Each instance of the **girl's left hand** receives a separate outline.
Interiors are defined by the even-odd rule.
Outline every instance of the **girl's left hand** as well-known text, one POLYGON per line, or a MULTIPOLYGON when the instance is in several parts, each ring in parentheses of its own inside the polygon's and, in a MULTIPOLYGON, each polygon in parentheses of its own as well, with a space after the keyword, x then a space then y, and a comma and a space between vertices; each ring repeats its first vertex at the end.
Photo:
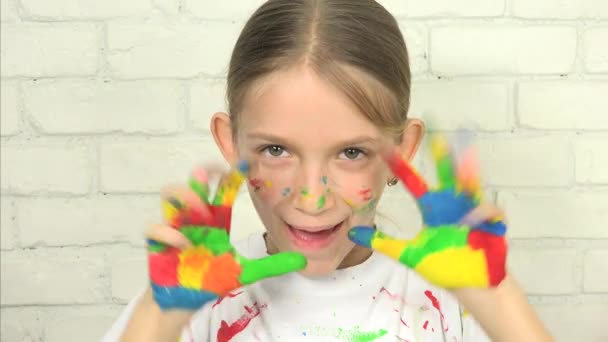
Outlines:
POLYGON ((370 227, 355 227, 349 231, 349 238, 357 244, 374 249, 391 257, 414 270, 431 283, 444 288, 495 287, 504 279, 507 247, 505 238, 506 226, 503 222, 501 211, 491 204, 480 204, 481 192, 474 150, 470 149, 463 157, 459 165, 455 165, 454 161, 448 150, 447 141, 442 137, 434 136, 431 143, 440 185, 437 189, 431 190, 411 166, 396 153, 388 156, 387 161, 393 172, 414 196, 422 213, 423 229, 413 240, 402 240, 391 237, 370 227))

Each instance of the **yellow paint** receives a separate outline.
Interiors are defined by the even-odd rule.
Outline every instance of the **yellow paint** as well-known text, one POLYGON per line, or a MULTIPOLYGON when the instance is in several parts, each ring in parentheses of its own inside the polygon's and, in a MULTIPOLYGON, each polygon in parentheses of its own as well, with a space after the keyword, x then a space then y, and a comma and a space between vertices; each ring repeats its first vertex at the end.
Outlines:
POLYGON ((183 287, 198 290, 200 290, 204 275, 208 272, 210 264, 209 261, 212 256, 210 252, 203 246, 197 246, 197 247, 186 249, 179 254, 179 258, 180 262, 178 266, 177 273, 178 281, 183 287))
POLYGON ((443 137, 438 135, 434 135, 431 140, 431 150, 432 154, 436 161, 444 157, 449 153, 448 149, 448 145, 446 139, 443 137))
POLYGON ((427 256, 416 266, 415 270, 422 275, 429 281, 434 284, 446 288, 469 287, 489 287, 486 260, 483 250, 474 250, 467 246, 462 248, 451 248, 438 252, 432 253, 427 256))
POLYGON ((168 222, 170 222, 177 216, 179 211, 169 202, 165 200, 165 201, 162 202, 162 210, 164 219, 168 222))
POLYGON ((231 171, 226 177, 223 181, 221 185, 223 192, 223 205, 231 205, 233 204, 239 189, 242 183, 245 179, 245 176, 241 172, 237 171, 231 171))
POLYGON ((265 182, 266 187, 271 188, 272 188, 272 181, 269 180, 265 182))
POLYGON ((372 241, 372 248, 398 261, 401 255, 408 244, 407 240, 400 240, 388 237, 384 237, 382 238, 374 238, 372 241))

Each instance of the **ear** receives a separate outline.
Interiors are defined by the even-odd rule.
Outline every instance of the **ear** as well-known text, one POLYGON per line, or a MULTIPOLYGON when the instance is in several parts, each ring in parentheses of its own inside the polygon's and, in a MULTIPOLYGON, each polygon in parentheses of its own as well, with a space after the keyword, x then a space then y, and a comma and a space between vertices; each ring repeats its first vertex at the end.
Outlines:
POLYGON ((397 145, 401 156, 406 160, 411 161, 415 155, 421 143, 425 133, 425 126, 424 122, 419 119, 407 119, 404 131, 401 142, 397 145))
POLYGON ((231 165, 235 165, 238 159, 238 155, 235 144, 235 139, 233 139, 233 135, 230 116, 226 113, 222 112, 217 112, 211 117, 210 129, 216 143, 226 161, 231 165))

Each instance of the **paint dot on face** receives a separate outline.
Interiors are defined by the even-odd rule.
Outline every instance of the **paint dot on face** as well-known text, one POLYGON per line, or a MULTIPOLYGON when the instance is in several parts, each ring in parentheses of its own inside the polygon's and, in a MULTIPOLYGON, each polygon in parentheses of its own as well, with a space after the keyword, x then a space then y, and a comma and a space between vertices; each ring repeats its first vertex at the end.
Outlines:
POLYGON ((322 176, 321 180, 322 184, 327 185, 327 178, 326 176, 322 176))

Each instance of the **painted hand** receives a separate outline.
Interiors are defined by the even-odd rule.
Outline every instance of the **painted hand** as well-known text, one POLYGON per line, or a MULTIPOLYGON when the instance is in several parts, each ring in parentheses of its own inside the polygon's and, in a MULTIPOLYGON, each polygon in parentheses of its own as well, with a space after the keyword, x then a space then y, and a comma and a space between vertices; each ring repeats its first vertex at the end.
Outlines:
POLYGON ((246 165, 241 165, 239 170, 235 170, 223 176, 213 201, 209 202, 209 188, 205 171, 200 169, 195 172, 190 182, 191 191, 183 192, 181 198, 174 196, 167 196, 163 202, 164 217, 171 228, 165 227, 156 234, 149 234, 148 247, 149 270, 154 299, 163 310, 176 309, 196 310, 208 302, 225 295, 229 292, 242 286, 267 278, 302 269, 306 266, 306 259, 302 255, 295 253, 282 253, 256 260, 251 260, 239 255, 230 242, 230 218, 233 201, 243 180, 246 165), (182 243, 163 243, 158 241, 168 241, 173 233, 173 242, 182 239, 182 243))
POLYGON ((394 174, 400 179, 415 198, 422 214, 423 222, 423 230, 412 240, 404 240, 396 239, 368 227, 354 227, 349 233, 350 239, 356 243, 381 252, 412 268, 430 282, 443 288, 495 287, 505 278, 505 263, 507 248, 505 238, 506 226, 501 220, 501 215, 497 209, 487 210, 491 205, 480 204, 481 194, 477 165, 473 149, 469 149, 462 159, 459 165, 454 165, 453 159, 448 150, 447 142, 444 137, 434 136, 431 141, 433 154, 438 171, 439 185, 438 189, 430 190, 413 168, 396 153, 389 156, 387 161, 394 174))

